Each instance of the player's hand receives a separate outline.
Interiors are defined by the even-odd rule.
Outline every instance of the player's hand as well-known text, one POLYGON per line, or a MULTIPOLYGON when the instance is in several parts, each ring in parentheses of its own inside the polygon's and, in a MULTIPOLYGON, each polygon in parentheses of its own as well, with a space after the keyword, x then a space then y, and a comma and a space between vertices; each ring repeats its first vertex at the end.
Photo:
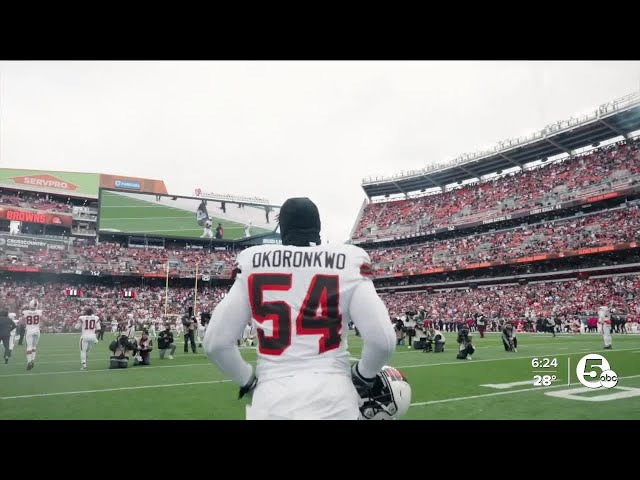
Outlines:
POLYGON ((358 363, 355 363, 351 368, 352 381, 360 397, 367 397, 374 386, 377 376, 370 379, 363 377, 359 372, 358 367, 358 363))
POLYGON ((253 391, 254 390, 257 384, 257 379, 254 373, 252 375, 248 383, 244 386, 240 388, 239 395, 239 399, 243 398, 246 394, 251 400, 253 391))

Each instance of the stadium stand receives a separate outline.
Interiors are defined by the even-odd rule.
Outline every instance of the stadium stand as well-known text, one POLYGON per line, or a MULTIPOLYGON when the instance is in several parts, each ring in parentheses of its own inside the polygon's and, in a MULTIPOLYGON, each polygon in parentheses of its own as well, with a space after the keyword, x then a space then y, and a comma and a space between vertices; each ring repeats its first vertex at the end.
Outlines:
POLYGON ((566 219, 523 226, 489 233, 396 248, 383 248, 369 251, 370 256, 374 264, 374 273, 379 276, 403 272, 414 273, 437 266, 458 267, 478 263, 510 260, 538 254, 550 251, 557 252, 593 247, 601 247, 626 242, 635 242, 640 231, 640 209, 635 206, 630 208, 624 208, 566 219))
POLYGON ((420 307, 424 307, 428 324, 442 320, 444 329, 448 331, 457 330, 456 324, 466 322, 474 315, 480 313, 490 319, 495 331, 500 320, 522 320, 533 315, 560 317, 564 323, 572 322, 576 319, 594 315, 598 307, 604 304, 612 306, 612 312, 625 317, 627 322, 631 323, 640 321, 640 298, 637 294, 640 288, 640 275, 631 275, 558 282, 542 282, 523 285, 515 284, 482 288, 446 289, 430 292, 418 292, 382 295, 391 315, 396 318, 402 316, 408 311, 415 311, 420 307))
MULTIPOLYGON (((443 289, 429 293, 421 292, 386 294, 381 295, 392 317, 399 317, 422 306, 426 312, 426 323, 430 325, 441 320, 446 331, 455 330, 458 323, 469 321, 474 314, 481 313, 491 320, 489 331, 496 330, 499 320, 521 320, 533 316, 546 316, 552 314, 562 320, 563 325, 594 314, 602 303, 610 304, 617 315, 624 316, 627 322, 631 323, 640 321, 640 274, 577 280, 493 286, 485 288, 443 289)), ((100 317, 120 323, 126 322, 130 313, 139 325, 151 322, 162 322, 165 318, 165 289, 161 286, 135 286, 136 298, 121 298, 122 287, 80 283, 70 284, 61 282, 47 283, 32 281, 2 281, 0 285, 0 290, 5 297, 13 297, 27 301, 31 298, 40 298, 47 316, 46 331, 59 333, 73 331, 73 327, 84 307, 92 306, 100 317), (65 296, 65 290, 71 288, 81 291, 81 297, 65 296)), ((173 286, 168 291, 167 316, 182 314, 193 301, 193 286, 173 286)), ((227 286, 199 288, 197 311, 211 311, 229 290, 227 286)))
POLYGON ((543 206, 550 206, 563 202, 621 190, 640 183, 640 139, 636 138, 595 149, 588 153, 552 163, 544 163, 522 171, 486 181, 467 185, 441 193, 409 199, 372 203, 366 206, 354 230, 353 240, 375 240, 432 229, 481 221, 489 218, 543 206))

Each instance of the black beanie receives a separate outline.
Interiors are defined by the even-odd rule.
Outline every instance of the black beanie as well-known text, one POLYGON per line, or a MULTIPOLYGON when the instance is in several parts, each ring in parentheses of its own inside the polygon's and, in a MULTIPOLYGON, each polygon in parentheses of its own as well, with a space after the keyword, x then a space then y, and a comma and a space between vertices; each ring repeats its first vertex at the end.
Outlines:
POLYGON ((320 239, 321 223, 318 208, 309 198, 303 197, 299 198, 291 198, 285 201, 280 210, 279 215, 280 234, 284 245, 309 246, 311 242, 320 246, 320 239))

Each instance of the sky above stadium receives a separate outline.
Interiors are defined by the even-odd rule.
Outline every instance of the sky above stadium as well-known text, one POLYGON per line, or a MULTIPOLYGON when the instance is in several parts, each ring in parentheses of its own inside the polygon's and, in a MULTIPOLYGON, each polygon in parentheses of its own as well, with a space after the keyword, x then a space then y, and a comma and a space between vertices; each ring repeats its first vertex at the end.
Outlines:
POLYGON ((276 205, 293 196, 308 196, 318 204, 323 224, 322 240, 337 243, 347 240, 365 196, 361 184, 364 177, 387 175, 420 168, 495 145, 499 141, 532 133, 548 124, 594 109, 599 105, 640 89, 640 62, 127 62, 0 62, 0 167, 80 171, 163 179, 172 194, 192 195, 195 188, 218 193, 265 197, 276 205))

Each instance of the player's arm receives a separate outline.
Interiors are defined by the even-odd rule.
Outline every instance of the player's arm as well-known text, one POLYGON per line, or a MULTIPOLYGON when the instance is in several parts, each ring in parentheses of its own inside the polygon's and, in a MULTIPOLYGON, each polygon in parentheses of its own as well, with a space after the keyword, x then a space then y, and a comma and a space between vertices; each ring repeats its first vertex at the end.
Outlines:
POLYGON ((361 358, 353 367, 352 372, 355 380, 361 380, 366 383, 373 381, 382 368, 390 359, 395 350, 396 340, 394 328, 385 305, 375 290, 372 281, 366 279, 358 285, 353 294, 349 307, 350 316, 357 328, 363 341, 363 348, 361 358))
POLYGON ((216 364, 225 375, 241 387, 246 387, 254 382, 253 367, 242 358, 236 341, 241 338, 245 326, 251 317, 251 311, 247 291, 246 281, 240 273, 234 284, 227 295, 216 307, 212 314, 205 334, 203 346, 206 354, 211 361, 216 364))

